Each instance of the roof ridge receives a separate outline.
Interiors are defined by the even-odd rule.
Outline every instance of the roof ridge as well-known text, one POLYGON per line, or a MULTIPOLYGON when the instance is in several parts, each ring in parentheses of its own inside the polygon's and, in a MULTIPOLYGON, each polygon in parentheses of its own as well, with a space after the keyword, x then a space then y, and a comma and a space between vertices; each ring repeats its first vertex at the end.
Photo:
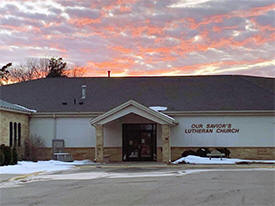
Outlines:
POLYGON ((145 76, 130 76, 112 77, 103 76, 85 77, 67 77, 49 78, 42 78, 34 79, 26 81, 17 82, 10 84, 0 86, 3 87, 19 84, 24 84, 36 81, 40 81, 54 80, 61 80, 59 79, 66 80, 70 80, 77 79, 81 80, 88 79, 122 79, 141 78, 172 78, 170 79, 177 78, 201 78, 222 77, 229 77, 246 78, 244 77, 253 78, 259 78, 264 79, 268 78, 273 79, 275 78, 269 77, 254 76, 246 75, 235 75, 217 74, 219 75, 213 74, 215 75, 188 75, 170 76, 149 76, 151 75, 145 76))

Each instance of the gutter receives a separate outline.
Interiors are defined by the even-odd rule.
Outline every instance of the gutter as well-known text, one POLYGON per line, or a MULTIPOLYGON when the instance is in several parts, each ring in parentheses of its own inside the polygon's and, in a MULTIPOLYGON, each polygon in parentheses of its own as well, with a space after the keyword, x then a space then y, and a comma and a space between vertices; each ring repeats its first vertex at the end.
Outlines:
MULTIPOLYGON (((241 115, 250 116, 259 115, 257 116, 263 115, 267 115, 271 116, 275 115, 275 110, 249 110, 231 111, 227 110, 229 111, 163 111, 162 113, 167 115, 176 116, 183 116, 181 115, 190 116, 198 116, 213 115, 217 116, 232 115, 236 116, 241 115)), ((54 114, 55 116, 56 117, 96 117, 105 113, 107 112, 37 112, 35 113, 30 113, 32 118, 33 117, 53 117, 54 114)))
POLYGON ((238 111, 166 111, 162 113, 173 116, 205 116, 209 115, 220 116, 226 116, 224 115, 233 116, 241 116, 239 115, 246 116, 259 116, 263 115, 274 116, 275 114, 275 110, 242 110, 238 111))

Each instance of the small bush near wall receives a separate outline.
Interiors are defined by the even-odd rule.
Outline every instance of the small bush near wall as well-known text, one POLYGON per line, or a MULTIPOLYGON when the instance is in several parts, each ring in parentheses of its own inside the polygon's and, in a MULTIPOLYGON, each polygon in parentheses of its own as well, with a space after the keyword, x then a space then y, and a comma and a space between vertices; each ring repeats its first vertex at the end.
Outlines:
POLYGON ((4 145, 1 145, 0 148, 0 166, 3 166, 5 162, 4 148, 4 145))
POLYGON ((229 152, 231 151, 226 148, 216 148, 216 150, 220 152, 225 154, 225 157, 229 158, 227 157, 229 157, 231 152, 229 152))
POLYGON ((4 146, 3 149, 5 158, 4 165, 9 165, 11 162, 11 154, 12 156, 11 151, 10 147, 6 146, 4 146))
POLYGON ((207 157, 207 154, 210 153, 209 149, 207 148, 199 148, 196 153, 197 153, 197 156, 203 157, 207 157))
POLYGON ((37 153, 39 152, 39 148, 44 147, 44 143, 40 136, 33 135, 26 139, 25 138, 24 144, 25 148, 24 157, 23 159, 29 161, 38 161, 38 156, 41 156, 37 153))
POLYGON ((203 157, 207 157, 207 154, 211 152, 212 150, 216 150, 222 153, 224 153, 226 158, 229 158, 230 157, 230 153, 231 153, 229 149, 225 148, 199 148, 195 151, 191 150, 187 150, 182 153, 182 157, 185 157, 189 155, 193 155, 203 157))
POLYGON ((184 151, 182 154, 182 157, 185 157, 189 155, 195 155, 196 157, 197 153, 195 151, 191 150, 186 150, 188 151, 184 151))
POLYGON ((12 148, 12 150, 9 146, 1 145, 0 148, 0 166, 7 165, 12 165, 17 164, 17 150, 16 148, 12 148))
POLYGON ((16 150, 15 146, 12 150, 11 155, 11 164, 13 165, 17 164, 18 160, 17 148, 16 150))

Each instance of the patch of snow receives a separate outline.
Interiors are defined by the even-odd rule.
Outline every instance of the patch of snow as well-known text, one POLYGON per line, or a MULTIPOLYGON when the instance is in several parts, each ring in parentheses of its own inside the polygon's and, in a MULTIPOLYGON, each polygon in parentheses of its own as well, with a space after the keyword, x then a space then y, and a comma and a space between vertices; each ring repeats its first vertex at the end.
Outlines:
POLYGON ((63 162, 54 160, 50 160, 48 161, 40 161, 36 162, 26 161, 19 161, 17 165, 13 165, 3 166, 0 167, 0 174, 27 174, 37 172, 52 172, 57 171, 66 170, 74 168, 75 165, 79 165, 92 164, 93 162, 89 160, 76 161, 70 162, 63 162))
POLYGON ((192 155, 188 155, 190 156, 180 158, 172 163, 175 164, 180 164, 178 163, 184 162, 190 164, 234 164, 242 162, 253 163, 275 163, 275 160, 246 160, 240 159, 222 158, 223 159, 217 158, 211 158, 211 160, 207 157, 201 157, 192 155))
POLYGON ((16 104, 15 105, 23 109, 24 110, 35 113, 36 111, 37 113, 37 110, 33 110, 20 105, 16 104))
POLYGON ((167 110, 167 107, 159 106, 150 106, 149 108, 156 111, 163 111, 167 110))

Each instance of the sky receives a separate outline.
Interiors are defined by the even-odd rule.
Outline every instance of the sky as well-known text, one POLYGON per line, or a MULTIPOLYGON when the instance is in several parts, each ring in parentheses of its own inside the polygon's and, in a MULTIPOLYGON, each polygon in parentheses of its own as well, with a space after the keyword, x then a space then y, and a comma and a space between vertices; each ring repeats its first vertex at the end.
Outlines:
POLYGON ((238 74, 271 77, 275 77, 275 4, 274 0, 127 0, 50 0, 46 1, 24 0, 0 0, 0 66, 11 62, 15 65, 25 64, 29 58, 61 57, 70 64, 82 67, 85 72, 84 76, 106 76, 109 69, 112 76, 118 76, 163 75, 167 76, 176 75, 207 75, 238 74))

